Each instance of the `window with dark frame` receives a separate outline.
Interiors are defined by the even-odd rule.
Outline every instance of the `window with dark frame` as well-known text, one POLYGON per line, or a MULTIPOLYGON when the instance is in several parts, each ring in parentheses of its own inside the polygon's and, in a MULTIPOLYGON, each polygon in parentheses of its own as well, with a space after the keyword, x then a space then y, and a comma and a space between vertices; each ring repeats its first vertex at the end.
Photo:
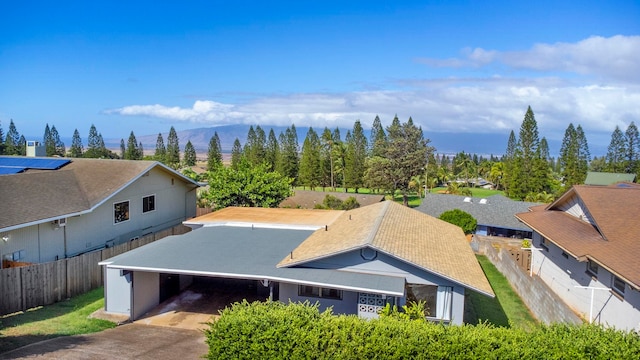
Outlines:
POLYGON ((145 213, 150 212, 155 210, 155 195, 151 195, 149 196, 143 197, 143 213, 145 213))
POLYGON ((626 284, 625 286, 625 282, 621 279, 615 276, 613 276, 613 283, 612 287, 618 294, 623 295, 624 295, 626 284))
POLYGON ((126 221, 130 220, 129 219, 129 201, 122 201, 124 202, 115 203, 114 206, 114 223, 118 223, 126 221))
POLYGON ((593 262, 592 260, 588 260, 587 263, 587 272, 594 276, 597 276, 599 267, 597 263, 593 262))
POLYGON ((302 285, 298 285, 298 296, 313 297, 329 299, 342 300, 343 293, 342 290, 335 289, 329 288, 324 288, 312 286, 302 285))
POLYGON ((549 240, 547 238, 543 237, 541 237, 541 239, 540 243, 541 247, 545 249, 547 252, 549 249, 549 240))

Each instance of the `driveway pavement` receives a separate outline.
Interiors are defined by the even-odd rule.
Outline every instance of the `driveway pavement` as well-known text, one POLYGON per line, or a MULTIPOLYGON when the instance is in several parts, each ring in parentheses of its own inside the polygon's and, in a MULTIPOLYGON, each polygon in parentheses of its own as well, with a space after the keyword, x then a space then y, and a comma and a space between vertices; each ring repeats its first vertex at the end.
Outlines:
POLYGON ((29 345, 0 355, 0 359, 109 359, 151 359, 155 360, 174 359, 198 359, 207 354, 208 350, 202 331, 171 327, 154 326, 132 323, 97 333, 86 335, 69 336, 52 339, 29 345))

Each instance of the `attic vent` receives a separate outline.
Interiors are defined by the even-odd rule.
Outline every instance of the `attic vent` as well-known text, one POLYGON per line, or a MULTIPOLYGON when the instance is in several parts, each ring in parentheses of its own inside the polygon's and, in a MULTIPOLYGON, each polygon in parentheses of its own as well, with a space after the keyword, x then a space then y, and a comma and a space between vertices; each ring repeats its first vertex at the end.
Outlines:
POLYGON ((473 202, 472 201, 471 197, 465 197, 463 201, 469 203, 473 202))
POLYGON ((66 226, 66 218, 61 218, 53 221, 52 224, 55 228, 58 228, 66 226))
POLYGON ((484 198, 480 200, 479 203, 480 204, 487 204, 487 199, 484 198))
POLYGON ((365 260, 372 260, 376 258, 377 256, 377 251, 371 248, 367 247, 361 249, 361 257, 365 260))

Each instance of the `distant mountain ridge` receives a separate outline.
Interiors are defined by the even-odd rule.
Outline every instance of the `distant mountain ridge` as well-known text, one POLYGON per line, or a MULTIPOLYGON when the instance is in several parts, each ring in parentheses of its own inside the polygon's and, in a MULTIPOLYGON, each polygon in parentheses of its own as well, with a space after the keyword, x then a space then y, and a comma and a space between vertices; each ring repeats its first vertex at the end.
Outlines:
MULTIPOLYGON (((431 140, 430 145, 435 147, 438 154, 454 154, 462 151, 486 156, 493 155, 499 156, 503 153, 507 143, 508 135, 499 133, 485 134, 437 132, 425 132, 424 137, 431 140)), ((207 152, 210 139, 216 131, 220 139, 222 150, 226 153, 231 152, 235 138, 239 139, 240 143, 244 146, 250 125, 238 124, 222 126, 198 128, 177 131, 180 146, 182 149, 189 140, 199 154, 207 152)), ((155 150, 156 143, 158 134, 137 136, 137 140, 143 144, 143 148, 148 152, 155 150)), ((267 137, 272 128, 278 138, 288 127, 282 126, 261 126, 267 137)), ((300 148, 301 147, 309 128, 296 126, 300 148)), ((107 146, 113 148, 119 148, 120 140, 111 139, 107 141, 107 146)), ((342 141, 345 138, 347 131, 352 129, 339 128, 342 141)), ((166 147, 168 132, 161 133, 166 147)), ((313 128, 320 136, 324 127, 313 128)), ((370 129, 365 129, 365 135, 369 140, 370 134, 370 129)))

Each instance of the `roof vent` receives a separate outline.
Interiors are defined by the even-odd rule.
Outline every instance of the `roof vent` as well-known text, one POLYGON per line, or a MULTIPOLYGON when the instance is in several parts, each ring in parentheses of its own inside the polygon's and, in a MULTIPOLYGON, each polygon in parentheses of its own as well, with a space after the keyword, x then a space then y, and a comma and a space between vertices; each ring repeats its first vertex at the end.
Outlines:
POLYGON ((473 202, 472 201, 471 197, 465 197, 463 201, 469 203, 473 202))
POLYGON ((484 198, 480 200, 479 203, 480 204, 487 204, 487 199, 484 198))

